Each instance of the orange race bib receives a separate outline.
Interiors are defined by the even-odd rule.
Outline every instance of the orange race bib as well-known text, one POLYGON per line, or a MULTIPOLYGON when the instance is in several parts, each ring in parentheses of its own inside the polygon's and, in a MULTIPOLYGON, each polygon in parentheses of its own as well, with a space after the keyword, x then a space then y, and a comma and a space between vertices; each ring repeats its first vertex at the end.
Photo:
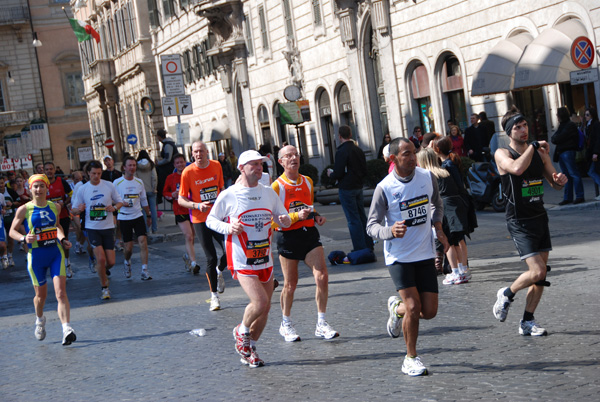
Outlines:
POLYGON ((35 228, 34 231, 35 237, 39 247, 47 247, 52 246, 57 244, 57 227, 48 227, 46 228, 35 228))
POLYGON ((264 240, 256 241, 252 241, 248 240, 246 244, 246 265, 257 265, 264 264, 269 262, 270 246, 269 238, 264 240))

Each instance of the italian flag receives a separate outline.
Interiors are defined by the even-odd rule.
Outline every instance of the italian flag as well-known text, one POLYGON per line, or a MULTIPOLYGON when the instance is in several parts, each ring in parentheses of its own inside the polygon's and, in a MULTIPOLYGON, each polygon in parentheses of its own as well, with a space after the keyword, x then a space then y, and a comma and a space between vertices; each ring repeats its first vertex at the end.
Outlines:
POLYGON ((88 40, 92 37, 99 43, 100 41, 100 37, 97 31, 90 25, 80 20, 76 19, 71 19, 70 17, 69 21, 75 34, 79 43, 88 40))

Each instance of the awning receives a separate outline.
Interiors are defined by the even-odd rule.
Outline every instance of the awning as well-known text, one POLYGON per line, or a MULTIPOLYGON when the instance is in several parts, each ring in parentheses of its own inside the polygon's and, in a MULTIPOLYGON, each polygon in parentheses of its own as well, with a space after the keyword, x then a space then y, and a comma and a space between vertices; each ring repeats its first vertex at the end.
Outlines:
POLYGON ((91 134, 89 130, 84 130, 80 131, 76 131, 67 136, 66 139, 70 141, 75 141, 85 139, 91 139, 91 134))
POLYGON ((218 121, 211 122, 202 132, 202 141, 206 143, 208 142, 212 142, 231 138, 228 120, 229 119, 225 118, 218 121))
POLYGON ((514 86, 515 68, 526 46, 533 41, 533 36, 527 32, 523 32, 501 41, 492 48, 482 59, 473 77, 471 96, 477 96, 509 92, 514 86))
POLYGON ((516 67, 514 89, 546 85, 570 81, 570 72, 579 70, 571 60, 570 51, 573 41, 580 36, 588 36, 586 29, 581 23, 574 19, 570 19, 544 31, 528 45, 516 67))

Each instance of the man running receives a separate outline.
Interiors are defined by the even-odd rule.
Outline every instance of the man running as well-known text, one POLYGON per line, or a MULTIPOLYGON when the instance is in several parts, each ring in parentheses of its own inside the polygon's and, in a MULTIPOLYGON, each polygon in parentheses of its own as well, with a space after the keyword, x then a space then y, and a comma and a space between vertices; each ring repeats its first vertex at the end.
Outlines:
POLYGON ((510 306, 516 293, 520 290, 528 288, 524 313, 518 330, 521 335, 541 336, 548 332, 536 323, 534 313, 540 301, 546 281, 548 254, 552 248, 548 224, 548 217, 543 204, 543 179, 546 178, 552 188, 559 190, 567 183, 568 179, 564 174, 556 172, 549 156, 550 147, 546 141, 535 141, 528 143, 528 126, 525 118, 514 105, 503 117, 502 126, 510 140, 509 149, 498 149, 495 154, 495 158, 501 178, 502 186, 507 201, 506 212, 507 226, 521 259, 527 264, 528 270, 520 275, 509 287, 501 288, 497 293, 497 300, 493 308, 494 316, 501 322, 505 321, 510 306))
POLYGON ((146 225, 151 226, 151 218, 149 206, 144 185, 140 179, 135 177, 137 162, 132 156, 127 156, 124 160, 123 164, 124 168, 124 173, 123 177, 116 179, 113 183, 123 202, 123 206, 119 210, 117 218, 120 225, 124 243, 124 274, 126 278, 131 278, 131 258, 133 250, 133 233, 135 232, 140 248, 140 256, 142 264, 141 273, 141 280, 152 280, 148 268, 148 250, 146 225), (144 222, 142 207, 146 212, 146 218, 147 222, 144 222))
POLYGON ((85 228, 89 242, 93 249, 96 262, 96 268, 102 287, 101 299, 105 300, 111 297, 108 278, 110 268, 115 265, 115 253, 114 246, 115 242, 113 213, 117 211, 124 204, 112 183, 101 179, 102 171, 102 165, 98 160, 92 160, 86 166, 86 170, 89 176, 90 180, 80 188, 71 206, 74 213, 85 214, 85 228))
POLYGON ((279 257, 284 277, 284 284, 280 298, 282 312, 283 316, 279 331, 287 343, 301 340, 294 327, 290 315, 298 279, 298 270, 299 262, 303 261, 312 270, 316 285, 316 293, 315 298, 317 306, 318 314, 315 336, 327 339, 336 338, 340 334, 330 327, 325 318, 328 296, 328 274, 323 247, 320 241, 320 236, 315 224, 323 225, 327 219, 315 212, 313 207, 314 197, 314 189, 312 180, 307 176, 299 174, 299 153, 294 146, 289 145, 282 148, 279 152, 279 163, 284 167, 284 173, 272 183, 272 187, 277 194, 290 215, 293 224, 288 228, 276 228, 280 233, 277 242, 279 257))
POLYGON ((236 351, 242 356, 241 362, 253 368, 263 366, 265 362, 259 358, 256 349, 256 344, 266 324, 273 291, 273 262, 271 250, 271 221, 282 227, 290 227, 291 219, 281 201, 271 188, 258 184, 262 174, 262 164, 266 159, 256 151, 250 150, 242 153, 238 160, 238 167, 241 173, 241 180, 221 194, 210 212, 206 223, 208 227, 227 236, 227 259, 233 278, 237 279, 250 300, 245 310, 243 320, 233 331, 236 351))
MULTIPOLYGON (((224 279, 222 273, 227 263, 225 252, 223 235, 208 228, 206 224, 206 219, 218 195, 224 188, 224 182, 220 163, 209 159, 207 146, 202 141, 197 141, 192 144, 192 152, 196 162, 188 166, 183 170, 180 184, 179 205, 192 210, 192 221, 194 228, 207 259, 207 270, 206 275, 209 283, 211 294, 210 311, 220 310, 220 303, 217 282, 221 282, 220 288, 224 290, 224 279), (224 252, 219 262, 218 258, 214 242, 215 240, 224 252)), ((191 265, 194 274, 199 274, 200 266, 192 259, 191 265)))
MULTIPOLYGON (((48 191, 48 199, 61 207, 60 214, 60 224, 67 239, 68 239, 69 232, 71 221, 67 206, 70 202, 73 191, 67 181, 60 177, 56 177, 56 168, 54 162, 45 162, 44 167, 45 173, 50 183, 48 191)), ((64 252, 65 256, 66 274, 67 278, 72 278, 73 274, 70 262, 69 249, 65 249, 64 252)))
POLYGON ((367 229, 368 235, 385 240, 384 247, 385 261, 400 297, 392 295, 388 300, 388 309, 389 317, 387 325, 388 334, 393 338, 398 338, 403 331, 407 349, 407 353, 402 366, 402 372, 410 376, 427 375, 427 370, 417 354, 416 346, 420 319, 431 319, 436 316, 438 307, 438 287, 435 260, 436 255, 432 227, 432 221, 437 238, 444 246, 444 253, 450 247, 442 229, 443 203, 438 191, 437 180, 429 171, 416 166, 416 150, 414 144, 406 138, 396 138, 390 144, 390 157, 395 166, 393 172, 387 176, 377 185, 370 208, 367 229))

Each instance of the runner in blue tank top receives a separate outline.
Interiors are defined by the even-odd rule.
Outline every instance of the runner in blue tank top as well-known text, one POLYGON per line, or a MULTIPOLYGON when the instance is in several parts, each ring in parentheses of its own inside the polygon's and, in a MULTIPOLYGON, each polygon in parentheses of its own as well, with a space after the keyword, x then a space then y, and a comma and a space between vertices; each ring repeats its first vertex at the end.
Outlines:
POLYGON ((65 236, 58 220, 60 214, 61 206, 46 200, 49 184, 48 178, 42 174, 36 174, 29 177, 29 184, 34 200, 18 208, 9 233, 11 238, 30 244, 27 257, 28 270, 35 290, 34 305, 36 313, 35 337, 40 341, 45 339, 46 333, 45 326, 46 320, 43 311, 47 295, 47 287, 46 274, 49 267, 58 304, 58 315, 62 323, 63 331, 62 345, 68 345, 76 340, 76 336, 70 324, 70 307, 66 291, 66 274, 64 250, 70 248, 71 244, 65 236), (27 235, 23 236, 18 230, 23 223, 26 227, 27 235))

